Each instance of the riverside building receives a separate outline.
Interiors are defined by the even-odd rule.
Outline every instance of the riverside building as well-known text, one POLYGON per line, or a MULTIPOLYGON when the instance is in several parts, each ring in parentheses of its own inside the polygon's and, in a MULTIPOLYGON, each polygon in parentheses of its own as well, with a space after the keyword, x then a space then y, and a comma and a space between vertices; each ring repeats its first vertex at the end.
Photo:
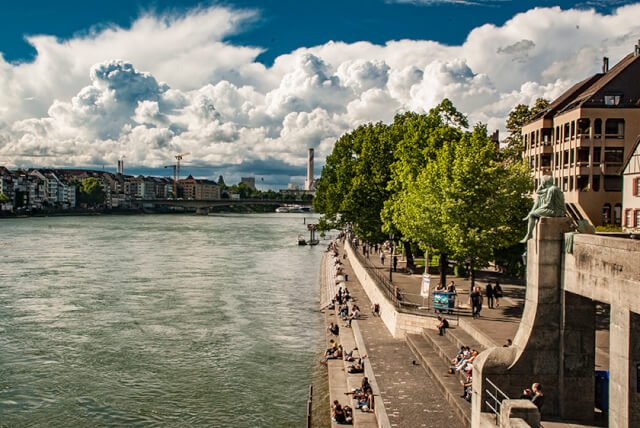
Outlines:
POLYGON ((637 83, 640 76, 640 45, 636 45, 635 50, 609 70, 609 59, 604 57, 602 71, 574 85, 549 105, 547 109, 536 116, 522 128, 524 147, 523 158, 528 161, 533 173, 536 188, 544 174, 553 176, 556 185, 562 189, 570 216, 576 220, 587 219, 596 226, 610 224, 621 225, 623 220, 622 197, 622 172, 624 160, 628 158, 640 134, 640 87, 637 83))

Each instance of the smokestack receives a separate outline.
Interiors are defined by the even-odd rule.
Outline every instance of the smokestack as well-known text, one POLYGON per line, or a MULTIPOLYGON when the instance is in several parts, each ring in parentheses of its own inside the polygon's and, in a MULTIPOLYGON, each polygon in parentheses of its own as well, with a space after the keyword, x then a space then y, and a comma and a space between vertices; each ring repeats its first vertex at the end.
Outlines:
POLYGON ((309 147, 308 152, 307 177, 305 181, 305 190, 309 191, 313 190, 314 184, 314 149, 309 147))
POLYGON ((602 71, 603 73, 607 73, 609 70, 609 58, 607 57, 603 57, 602 71))

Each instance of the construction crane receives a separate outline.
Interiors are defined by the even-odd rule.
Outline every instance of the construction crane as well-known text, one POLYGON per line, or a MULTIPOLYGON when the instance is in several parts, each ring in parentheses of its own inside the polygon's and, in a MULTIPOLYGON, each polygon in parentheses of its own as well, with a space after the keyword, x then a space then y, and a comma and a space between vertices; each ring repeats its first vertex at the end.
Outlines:
POLYGON ((192 154, 189 152, 185 152, 187 153, 183 153, 175 155, 176 164, 170 165, 165 166, 165 168, 173 168, 173 196, 175 200, 177 197, 177 183, 179 179, 180 175, 180 167, 183 157, 192 154))

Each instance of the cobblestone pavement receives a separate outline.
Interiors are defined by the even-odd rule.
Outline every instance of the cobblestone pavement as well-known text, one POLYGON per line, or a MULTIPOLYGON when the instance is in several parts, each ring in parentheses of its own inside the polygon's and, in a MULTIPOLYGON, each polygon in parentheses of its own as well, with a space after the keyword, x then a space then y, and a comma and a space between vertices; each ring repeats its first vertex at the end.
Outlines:
POLYGON ((393 338, 380 318, 371 315, 371 303, 357 280, 348 260, 345 258, 345 270, 350 279, 346 284, 363 314, 363 320, 358 322, 367 349, 369 361, 374 372, 391 426, 404 428, 423 427, 448 427, 455 428, 464 426, 442 397, 438 388, 421 366, 412 364, 415 358, 404 340, 393 338))

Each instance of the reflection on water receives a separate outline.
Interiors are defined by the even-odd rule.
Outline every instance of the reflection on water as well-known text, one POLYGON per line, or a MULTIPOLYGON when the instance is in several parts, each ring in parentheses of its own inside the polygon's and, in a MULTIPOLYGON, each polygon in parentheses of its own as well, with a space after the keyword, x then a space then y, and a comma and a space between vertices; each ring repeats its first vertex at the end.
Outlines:
POLYGON ((320 317, 317 311, 319 265, 323 247, 297 247, 296 236, 305 231, 301 215, 253 215, 94 217, 72 217, 1 220, 0 258, 0 425, 16 426, 239 426, 303 426, 307 393, 315 353, 321 345, 320 317))

